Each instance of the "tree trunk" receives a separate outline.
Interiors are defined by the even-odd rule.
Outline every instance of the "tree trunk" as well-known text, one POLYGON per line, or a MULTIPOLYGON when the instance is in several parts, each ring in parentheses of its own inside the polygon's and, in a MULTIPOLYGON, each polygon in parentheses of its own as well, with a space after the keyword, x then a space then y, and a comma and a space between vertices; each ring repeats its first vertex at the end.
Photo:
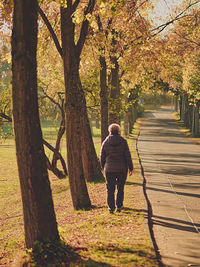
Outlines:
POLYGON ((65 161, 59 151, 60 150, 56 150, 56 148, 55 148, 45 140, 43 138, 43 144, 49 149, 53 152, 53 157, 52 164, 50 161, 48 157, 46 155, 46 158, 47 168, 51 171, 59 178, 65 178, 63 177, 67 176, 67 169, 65 161), (59 159, 63 168, 64 173, 60 170, 57 167, 57 160, 59 159), (53 162, 55 159, 56 157, 56 161, 55 163, 53 162))
POLYGON ((193 123, 192 132, 193 136, 198 136, 199 134, 199 104, 198 102, 194 105, 193 116, 193 123))
MULTIPOLYGON (((61 8, 61 19, 62 21, 61 26, 62 44, 66 91, 66 116, 67 139, 68 147, 71 147, 68 153, 73 153, 77 154, 77 152, 72 150, 72 147, 73 142, 71 138, 77 141, 78 145, 77 150, 80 155, 71 166, 71 168, 77 168, 74 164, 80 164, 80 174, 81 174, 83 168, 84 176, 80 175, 81 177, 85 177, 88 181, 95 181, 103 178, 101 171, 100 164, 97 157, 93 141, 88 117, 87 113, 85 96, 83 91, 79 73, 79 68, 81 51, 84 44, 87 33, 87 29, 89 24, 90 23, 86 20, 83 22, 78 42, 75 45, 75 26, 72 20, 73 7, 72 2, 70 7, 70 2, 67 8, 61 8), (74 137, 68 133, 72 131, 73 127, 76 132, 75 137, 74 137), (71 115, 74 111, 75 121, 72 121, 73 119, 71 115), (67 127, 67 124, 70 124, 70 128, 67 127), (71 122, 67 122, 68 118, 71 122), (82 160, 80 161, 80 156, 82 160), (77 126, 74 125, 77 123, 77 126)), ((86 198, 87 194, 85 190, 86 186, 82 184, 82 188, 86 198)), ((88 8, 92 5, 90 0, 88 8)), ((87 199, 87 205, 91 205, 87 199)), ((71 179, 77 179, 72 177, 71 177, 71 179)), ((69 169, 69 162, 68 167, 69 169)))
MULTIPOLYGON (((96 181, 104 179, 101 170, 100 163, 98 160, 93 140, 90 125, 86 107, 86 103, 85 96, 83 90, 82 91, 82 103, 83 103, 81 115, 81 119, 82 131, 81 138, 82 154, 82 158, 84 173, 86 180, 92 182, 92 181, 96 181)), ((79 77, 79 86, 82 90, 81 80, 80 82, 80 75, 79 77)))
POLYGON ((85 110, 84 107, 85 103, 84 98, 84 94, 79 82, 79 66, 80 60, 74 41, 75 30, 75 26, 72 20, 72 5, 68 5, 68 8, 61 7, 61 28, 62 46, 62 50, 64 70, 65 86, 66 108, 66 133, 67 151, 68 173, 70 185, 72 199, 73 205, 75 209, 89 209, 91 206, 90 198, 89 197, 84 176, 82 159, 82 155, 81 136, 83 131, 82 126, 82 115, 85 110))
MULTIPOLYGON (((95 120, 95 124, 97 129, 100 129, 100 120, 98 115, 95 120)), ((91 130, 91 132, 92 132, 92 131, 91 130)))
POLYGON ((180 96, 180 120, 184 120, 184 97, 182 96, 180 96))
POLYGON ((129 119, 128 112, 125 112, 124 115, 124 136, 128 138, 129 136, 129 119))
POLYGON ((101 171, 100 163, 99 163, 94 145, 91 132, 89 121, 87 114, 86 105, 85 105, 83 109, 81 120, 82 124, 82 133, 81 137, 82 153, 82 159, 84 171, 84 174, 87 180, 88 181, 92 182, 93 181, 99 181, 103 179, 103 175, 101 171))
MULTIPOLYGON (((129 107, 124 113, 124 136, 128 138, 129 136, 129 118, 128 111, 129 107)), ((128 98, 126 95, 124 100, 125 102, 126 107, 128 104, 128 98)))
MULTIPOLYGON (((60 178, 62 178, 66 176, 67 176, 67 168, 64 160, 61 154, 59 153, 60 149, 60 145, 63 134, 64 136, 65 130, 65 118, 64 109, 60 112, 62 113, 62 117, 59 129, 57 136, 56 144, 54 154, 53 152, 52 167, 57 173, 57 177, 60 178), (63 168, 64 173, 57 168, 57 161, 60 160, 63 168)), ((63 108, 63 105, 62 107, 63 108)))
POLYGON ((100 56, 100 64, 101 68, 100 73, 100 93, 101 111, 101 142, 105 141, 104 140, 108 135, 108 93, 106 80, 107 78, 107 71, 106 60, 104 56, 100 56))
POLYGON ((129 127, 129 134, 131 134, 134 124, 133 111, 134 108, 133 105, 129 107, 128 112, 129 127))
POLYGON ((178 97, 176 94, 174 97, 174 111, 177 112, 178 112, 178 97))
POLYGON ((33 247, 36 240, 41 241, 45 239, 52 241, 59 240, 59 237, 53 204, 51 190, 47 172, 46 161, 43 145, 41 128, 40 124, 38 108, 37 83, 37 65, 36 61, 37 41, 37 14, 38 8, 36 0, 25 0, 27 1, 15 0, 14 5, 12 44, 12 71, 13 75, 12 84, 13 116, 17 159, 23 206, 24 219, 25 237, 26 247, 29 248, 33 247))
POLYGON ((119 125, 121 120, 120 117, 121 104, 120 101, 120 95, 119 76, 119 65, 116 57, 114 56, 115 57, 111 57, 111 65, 112 63, 111 72, 111 87, 110 94, 109 113, 109 124, 114 123, 118 123, 119 125))
POLYGON ((199 129, 199 102, 200 104, 199 100, 196 104, 195 115, 195 136, 199 136, 199 132, 200 134, 199 129))
POLYGON ((184 123, 187 129, 188 127, 189 129, 190 124, 189 126, 189 108, 188 97, 186 94, 184 97, 184 123))
POLYGON ((135 123, 138 117, 138 102, 136 101, 133 106, 133 119, 134 123, 135 123))
POLYGON ((188 104, 188 127, 192 132, 192 128, 194 121, 194 104, 189 105, 189 102, 188 104))

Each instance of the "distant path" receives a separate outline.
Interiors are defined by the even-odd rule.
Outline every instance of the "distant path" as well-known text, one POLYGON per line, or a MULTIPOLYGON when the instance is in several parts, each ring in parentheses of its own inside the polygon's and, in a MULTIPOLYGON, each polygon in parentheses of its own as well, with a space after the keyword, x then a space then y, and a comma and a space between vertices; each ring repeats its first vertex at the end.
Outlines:
POLYGON ((149 112, 146 117, 142 121, 140 136, 138 142, 138 148, 139 154, 144 171, 144 176, 147 182, 146 187, 147 195, 153 210, 153 230, 160 254, 164 265, 172 267, 196 266, 200 267, 200 145, 195 144, 181 133, 176 124, 171 110, 167 109, 161 109, 154 112, 149 112))

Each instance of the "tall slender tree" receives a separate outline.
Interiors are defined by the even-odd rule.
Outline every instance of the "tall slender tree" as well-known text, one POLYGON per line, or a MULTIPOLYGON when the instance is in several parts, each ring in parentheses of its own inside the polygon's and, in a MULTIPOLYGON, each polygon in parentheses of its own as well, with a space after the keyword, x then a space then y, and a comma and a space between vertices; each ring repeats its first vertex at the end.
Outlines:
POLYGON ((24 217, 25 239, 27 248, 33 247, 36 240, 42 241, 43 239, 47 239, 51 241, 59 240, 59 236, 58 232, 51 191, 50 184, 47 171, 45 155, 43 145, 41 128, 39 119, 37 89, 37 64, 36 60, 37 44, 37 37, 38 27, 37 23, 38 15, 37 17, 38 5, 37 0, 15 0, 14 4, 12 42, 12 84, 13 116, 17 159, 23 206, 24 217))

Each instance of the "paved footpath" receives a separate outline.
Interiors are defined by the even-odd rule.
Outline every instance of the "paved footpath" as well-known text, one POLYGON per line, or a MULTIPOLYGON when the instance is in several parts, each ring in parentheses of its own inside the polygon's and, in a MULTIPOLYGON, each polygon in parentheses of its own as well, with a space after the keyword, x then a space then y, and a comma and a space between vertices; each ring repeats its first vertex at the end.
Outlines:
POLYGON ((172 114, 172 110, 168 109, 161 109, 154 112, 149 112, 142 122, 140 136, 138 142, 138 148, 139 154, 144 171, 144 176, 146 180, 146 190, 148 198, 152 207, 152 212, 153 230, 155 238, 164 266, 177 267, 192 266, 196 266, 200 267, 200 145, 196 144, 190 139, 184 136, 178 127, 172 114))

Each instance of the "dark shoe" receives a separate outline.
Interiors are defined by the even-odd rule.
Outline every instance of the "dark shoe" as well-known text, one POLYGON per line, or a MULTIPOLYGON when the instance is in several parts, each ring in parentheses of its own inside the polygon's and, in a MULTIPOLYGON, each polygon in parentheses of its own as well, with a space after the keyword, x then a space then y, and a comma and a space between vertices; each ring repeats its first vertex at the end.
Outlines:
POLYGON ((121 212, 121 211, 123 207, 123 206, 119 208, 117 208, 117 212, 121 212))
POLYGON ((109 210, 109 213, 112 214, 114 213, 114 210, 109 210))

